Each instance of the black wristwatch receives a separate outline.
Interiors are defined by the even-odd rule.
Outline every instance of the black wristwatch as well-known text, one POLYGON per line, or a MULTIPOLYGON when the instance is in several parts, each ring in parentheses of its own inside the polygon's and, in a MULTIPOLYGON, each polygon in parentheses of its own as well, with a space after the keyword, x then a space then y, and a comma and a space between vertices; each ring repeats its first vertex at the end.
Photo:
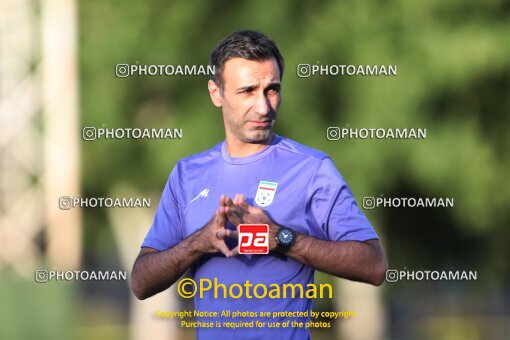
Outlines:
POLYGON ((275 250, 278 252, 283 253, 287 252, 294 243, 295 241, 296 235, 294 231, 290 229, 285 227, 281 227, 277 233, 275 238, 276 240, 277 246, 275 250))

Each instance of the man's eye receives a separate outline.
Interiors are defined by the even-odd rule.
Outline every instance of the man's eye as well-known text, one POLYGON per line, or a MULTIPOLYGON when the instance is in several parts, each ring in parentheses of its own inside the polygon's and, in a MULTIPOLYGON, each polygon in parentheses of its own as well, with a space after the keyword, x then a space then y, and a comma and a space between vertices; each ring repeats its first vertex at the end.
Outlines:
POLYGON ((278 89, 269 89, 268 92, 268 94, 275 95, 275 94, 279 94, 280 92, 280 90, 278 89))

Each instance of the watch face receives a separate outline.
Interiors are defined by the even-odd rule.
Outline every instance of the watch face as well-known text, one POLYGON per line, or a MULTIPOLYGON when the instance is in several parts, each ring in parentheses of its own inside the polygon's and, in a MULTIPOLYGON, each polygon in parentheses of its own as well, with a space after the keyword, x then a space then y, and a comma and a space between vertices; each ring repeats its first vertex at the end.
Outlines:
POLYGON ((293 231, 291 231, 287 229, 281 229, 278 234, 278 240, 280 244, 284 245, 288 245, 292 244, 294 236, 292 232, 293 231))

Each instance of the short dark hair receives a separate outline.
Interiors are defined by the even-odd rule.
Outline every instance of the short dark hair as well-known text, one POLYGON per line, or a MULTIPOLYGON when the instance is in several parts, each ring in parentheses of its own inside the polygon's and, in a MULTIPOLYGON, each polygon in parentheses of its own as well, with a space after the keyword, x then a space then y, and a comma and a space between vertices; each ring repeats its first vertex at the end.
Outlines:
POLYGON ((275 42, 263 34, 252 30, 242 30, 233 33, 219 42, 213 50, 210 57, 210 66, 214 67, 215 73, 210 77, 223 92, 224 86, 222 76, 225 63, 230 59, 235 58, 241 58, 254 61, 264 61, 272 58, 276 58, 280 73, 280 81, 282 77, 284 69, 284 60, 275 42))

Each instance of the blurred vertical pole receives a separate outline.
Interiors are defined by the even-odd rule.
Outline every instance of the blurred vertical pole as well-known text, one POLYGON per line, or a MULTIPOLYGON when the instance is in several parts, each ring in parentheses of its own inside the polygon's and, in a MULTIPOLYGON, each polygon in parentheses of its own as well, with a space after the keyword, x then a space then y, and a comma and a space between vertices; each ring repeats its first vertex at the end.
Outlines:
POLYGON ((337 279, 336 287, 339 287, 335 295, 340 297, 336 300, 336 311, 352 311, 357 314, 349 319, 338 319, 336 329, 340 339, 377 340, 384 339, 385 312, 381 303, 381 296, 382 288, 346 280, 337 279))
POLYGON ((79 160, 80 156, 79 143, 81 139, 79 132, 77 49, 77 12, 75 0, 41 0, 42 52, 41 68, 42 72, 42 93, 44 124, 44 154, 45 172, 44 177, 45 201, 48 220, 47 234, 48 246, 47 251, 48 261, 58 268, 77 268, 80 262, 81 250, 81 222, 79 209, 59 210, 59 196, 79 196, 79 160))
POLYGON ((40 263, 42 244, 41 239, 44 234, 44 217, 43 190, 40 180, 44 165, 41 158, 43 134, 40 127, 41 111, 40 89, 41 85, 40 69, 38 68, 39 54, 39 22, 36 9, 36 0, 0 0, 0 238, 1 242, 0 253, 0 268, 9 266, 20 275, 33 278, 35 267, 40 263))
MULTIPOLYGON (((129 339, 133 340, 150 339, 177 339, 182 338, 182 329, 178 327, 177 321, 162 318, 158 318, 154 315, 156 310, 165 311, 175 311, 179 310, 179 305, 177 299, 176 285, 173 285, 171 288, 150 298, 143 301, 138 301, 130 291, 130 310, 129 339)), ((108 215, 112 226, 116 241, 124 267, 130 270, 140 250, 140 246, 148 229, 152 222, 155 211, 153 209, 149 212, 142 209, 108 209, 108 215)), ((139 197, 144 195, 133 190, 131 190, 127 189, 115 189, 112 196, 117 197, 139 197)))

